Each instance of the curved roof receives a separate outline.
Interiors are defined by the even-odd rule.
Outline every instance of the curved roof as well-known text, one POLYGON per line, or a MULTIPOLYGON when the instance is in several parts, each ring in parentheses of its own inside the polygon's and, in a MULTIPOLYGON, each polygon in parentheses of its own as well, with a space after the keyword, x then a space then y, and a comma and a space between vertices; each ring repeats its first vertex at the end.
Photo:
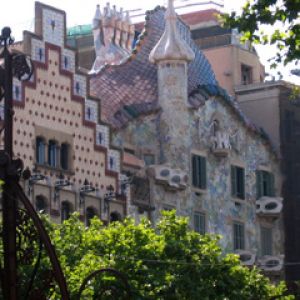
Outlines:
MULTIPOLYGON (((154 11, 147 12, 145 28, 140 36, 136 46, 131 55, 123 64, 114 66, 110 65, 106 65, 99 73, 91 76, 90 83, 91 93, 101 99, 101 109, 102 119, 116 128, 126 125, 128 121, 142 113, 148 113, 158 108, 157 102, 158 98, 157 73, 157 66, 149 62, 149 54, 158 42, 164 31, 165 25, 164 15, 165 9, 158 6, 154 11)), ((193 50, 195 54, 195 59, 189 64, 188 71, 188 89, 190 93, 200 85, 218 86, 218 85, 211 67, 208 61, 191 38, 188 26, 178 19, 177 24, 179 34, 193 50)))

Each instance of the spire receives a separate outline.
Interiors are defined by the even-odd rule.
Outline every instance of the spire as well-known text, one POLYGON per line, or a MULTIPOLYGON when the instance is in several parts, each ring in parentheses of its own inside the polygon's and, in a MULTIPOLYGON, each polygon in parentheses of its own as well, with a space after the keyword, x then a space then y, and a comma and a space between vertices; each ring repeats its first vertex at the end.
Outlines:
POLYGON ((97 29, 99 27, 99 23, 101 19, 101 16, 100 5, 97 5, 96 8, 95 17, 94 15, 93 22, 93 29, 97 29))
POLYGON ((194 53, 187 43, 182 39, 178 33, 176 24, 177 22, 177 16, 174 7, 174 0, 168 0, 168 7, 165 13, 165 30, 162 36, 157 44, 153 49, 150 54, 149 58, 150 62, 155 63, 165 60, 177 60, 192 61, 196 55, 194 53))

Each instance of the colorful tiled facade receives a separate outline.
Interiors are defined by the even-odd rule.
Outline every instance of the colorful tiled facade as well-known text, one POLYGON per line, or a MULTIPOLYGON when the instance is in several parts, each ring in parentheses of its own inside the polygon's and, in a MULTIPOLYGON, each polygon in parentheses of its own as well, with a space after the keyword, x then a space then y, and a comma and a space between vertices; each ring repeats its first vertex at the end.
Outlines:
POLYGON ((159 7, 147 13, 145 26, 130 57, 119 66, 106 65, 98 74, 90 76, 91 93, 100 98, 102 118, 113 127, 113 144, 121 148, 129 155, 144 159, 146 167, 139 166, 136 170, 131 169, 133 191, 131 195, 130 213, 138 219, 145 214, 154 222, 159 218, 161 209, 176 209, 178 214, 190 217, 191 226, 196 230, 219 234, 223 236, 221 243, 225 252, 237 251, 241 253, 244 259, 244 263, 250 265, 255 263, 270 271, 281 270, 283 263, 283 237, 281 212, 282 206, 281 189, 282 179, 277 154, 267 137, 243 114, 238 105, 218 84, 209 63, 192 40, 188 27, 168 10, 159 7), (144 194, 137 187, 137 182, 145 185, 144 190, 149 190, 144 194), (270 260, 276 261, 276 267, 266 267, 270 260), (194 52, 194 60, 187 53, 187 47, 194 52), (177 52, 172 50, 181 48, 177 52))

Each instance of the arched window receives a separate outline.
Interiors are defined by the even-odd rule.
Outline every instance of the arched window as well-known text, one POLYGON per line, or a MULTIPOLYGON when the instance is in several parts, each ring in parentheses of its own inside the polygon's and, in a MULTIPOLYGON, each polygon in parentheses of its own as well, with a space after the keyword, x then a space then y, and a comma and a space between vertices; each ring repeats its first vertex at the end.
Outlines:
POLYGON ((112 212, 110 215, 110 222, 112 222, 121 221, 122 219, 122 218, 120 214, 121 213, 116 212, 112 212))
POLYGON ((36 140, 36 160, 37 164, 44 164, 45 162, 45 142, 43 138, 41 137, 37 137, 36 140))
POLYGON ((69 166, 69 145, 67 143, 63 143, 61 144, 60 155, 60 164, 62 169, 64 170, 68 170, 69 166))
POLYGON ((36 196, 35 206, 37 211, 42 213, 46 212, 47 206, 47 202, 46 198, 40 195, 36 196))
POLYGON ((65 201, 63 203, 62 201, 61 208, 61 220, 62 222, 68 219, 69 219, 70 215, 72 211, 71 208, 71 204, 69 202, 65 201))
POLYGON ((90 226, 90 222, 91 220, 92 219, 96 216, 96 212, 94 208, 92 207, 88 207, 86 210, 86 226, 90 226))
POLYGON ((57 155, 58 157, 57 149, 58 149, 56 141, 52 140, 50 140, 48 144, 48 162, 49 166, 53 167, 57 167, 57 155))

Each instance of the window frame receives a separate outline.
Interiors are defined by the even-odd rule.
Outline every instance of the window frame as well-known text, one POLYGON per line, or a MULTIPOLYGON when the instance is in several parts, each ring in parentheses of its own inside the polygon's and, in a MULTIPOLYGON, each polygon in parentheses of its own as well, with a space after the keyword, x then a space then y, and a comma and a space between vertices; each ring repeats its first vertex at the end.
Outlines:
POLYGON ((268 226, 261 225, 260 228, 260 235, 261 251, 261 255, 264 256, 269 255, 273 255, 273 228, 268 226))
POLYGON ((40 165, 44 165, 46 162, 46 142, 44 137, 38 136, 37 136, 35 140, 36 151, 35 156, 36 163, 40 165), (44 154, 42 156, 43 159, 41 159, 40 154, 44 154), (40 144, 37 143, 40 141, 40 144), (42 149, 39 147, 42 146, 42 149))
POLYGON ((207 229, 206 218, 206 214, 203 212, 199 211, 195 211, 193 215, 193 227, 194 231, 199 233, 203 235, 206 233, 207 229), (196 230, 196 216, 199 216, 199 230, 196 230), (202 222, 201 219, 201 218, 203 218, 202 222), (202 226, 202 230, 201 228, 202 226))
POLYGON ((245 193, 246 188, 245 183, 245 168, 241 166, 233 164, 234 165, 231 165, 230 173, 231 183, 231 196, 236 199, 243 200, 245 200, 245 196, 246 192, 245 193))
POLYGON ((65 143, 61 143, 60 148, 60 168, 65 171, 69 170, 70 168, 70 162, 69 164, 70 156, 70 146, 69 144, 64 142, 65 143), (64 152, 65 151, 67 152, 64 152))
POLYGON ((58 146, 59 148, 58 143, 56 140, 52 139, 51 138, 48 142, 48 165, 53 168, 57 168, 58 166, 58 146), (53 145, 54 149, 52 149, 52 147, 53 145))
POLYGON ((72 209, 72 204, 68 201, 66 200, 61 203, 61 222, 63 222, 69 219, 71 215, 73 210, 72 209), (64 217, 64 212, 63 214, 64 210, 63 209, 64 207, 68 207, 67 211, 67 215, 68 216, 64 217))
POLYGON ((245 250, 245 224, 242 222, 238 221, 234 221, 233 224, 232 229, 233 227, 233 249, 234 251, 239 250, 245 250))
POLYGON ((191 155, 191 185, 194 189, 201 190, 206 190, 207 188, 207 157, 204 155, 200 153, 192 152, 191 155))
POLYGON ((256 190, 257 188, 256 198, 259 199, 264 196, 269 197, 274 197, 275 195, 275 177, 274 173, 273 173, 268 170, 262 169, 258 169, 256 172, 256 190))

